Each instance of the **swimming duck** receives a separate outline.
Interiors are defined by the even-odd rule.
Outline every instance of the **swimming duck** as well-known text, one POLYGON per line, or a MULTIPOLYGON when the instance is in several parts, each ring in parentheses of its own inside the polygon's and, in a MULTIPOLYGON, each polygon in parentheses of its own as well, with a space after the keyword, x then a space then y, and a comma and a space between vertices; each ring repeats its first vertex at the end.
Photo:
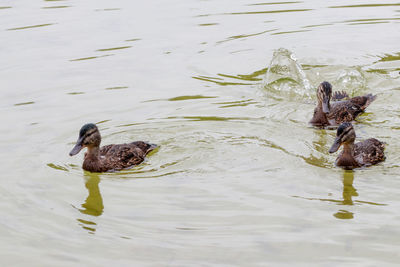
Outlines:
POLYGON ((345 92, 335 92, 332 98, 332 87, 330 83, 325 81, 320 84, 317 91, 318 104, 314 111, 314 115, 310 122, 313 125, 322 127, 330 125, 336 126, 343 122, 351 122, 368 107, 370 103, 376 99, 376 95, 368 94, 367 95, 354 97, 347 100, 342 100, 349 97, 345 92), (341 100, 333 103, 329 103, 331 99, 341 100))
POLYGON ((96 124, 91 123, 83 125, 80 130, 78 139, 74 147, 69 154, 71 156, 78 154, 85 146, 88 150, 85 154, 82 169, 92 172, 104 172, 124 169, 143 162, 146 155, 157 147, 156 145, 140 141, 124 144, 113 144, 104 146, 100 148, 101 136, 96 124))
POLYGON ((382 142, 374 138, 371 138, 361 142, 354 144, 356 136, 354 129, 351 123, 345 122, 340 125, 337 130, 337 135, 335 140, 333 144, 329 150, 329 153, 333 153, 337 151, 342 144, 343 146, 343 150, 338 156, 336 160, 336 165, 343 168, 347 169, 351 169, 359 167, 373 165, 385 160, 384 149, 386 145, 382 142))

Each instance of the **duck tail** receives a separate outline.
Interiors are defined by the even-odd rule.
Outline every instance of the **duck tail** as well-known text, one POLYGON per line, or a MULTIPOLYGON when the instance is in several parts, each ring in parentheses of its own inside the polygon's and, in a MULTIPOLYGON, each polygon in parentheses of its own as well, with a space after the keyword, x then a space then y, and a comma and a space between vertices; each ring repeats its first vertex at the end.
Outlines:
POLYGON ((158 148, 158 145, 154 144, 148 144, 149 146, 147 149, 146 154, 152 151, 157 148, 158 148))
POLYGON ((370 104, 371 103, 377 98, 377 95, 368 94, 364 96, 366 99, 364 106, 363 104, 363 109, 367 108, 370 104))
POLYGON ((147 142, 139 141, 138 141, 130 143, 136 146, 141 150, 143 151, 145 155, 152 151, 158 147, 156 144, 151 144, 147 142))

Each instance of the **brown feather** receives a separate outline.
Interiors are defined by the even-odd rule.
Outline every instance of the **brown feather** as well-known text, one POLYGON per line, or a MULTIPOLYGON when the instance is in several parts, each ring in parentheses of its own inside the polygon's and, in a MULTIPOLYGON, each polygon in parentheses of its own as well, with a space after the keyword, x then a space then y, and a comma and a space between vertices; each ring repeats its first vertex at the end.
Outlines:
POLYGON ((100 156, 91 156, 90 153, 86 153, 85 158, 83 164, 83 169, 93 172, 103 172, 113 170, 119 170, 131 167, 139 164, 144 161, 146 155, 157 146, 143 142, 134 142, 129 144, 119 144, 107 145, 100 148, 99 152, 100 156))
POLYGON ((323 126, 329 125, 329 122, 325 113, 323 112, 322 107, 316 107, 314 110, 314 114, 310 122, 312 125, 320 127, 325 127, 323 126))
POLYGON ((358 96, 345 101, 336 102, 331 104, 331 108, 330 112, 327 116, 328 120, 333 121, 337 124, 340 124, 344 122, 350 122, 355 120, 357 116, 364 112, 364 111, 368 105, 377 98, 371 94, 363 96, 358 96))
POLYGON ((336 165, 347 169, 350 169, 354 168, 359 167, 361 166, 350 153, 345 153, 343 150, 338 156, 336 160, 336 165))
POLYGON ((373 165, 385 160, 384 150, 385 146, 386 145, 382 142, 374 138, 372 138, 365 140, 366 141, 356 143, 354 147, 354 155, 358 162, 363 165, 373 165))

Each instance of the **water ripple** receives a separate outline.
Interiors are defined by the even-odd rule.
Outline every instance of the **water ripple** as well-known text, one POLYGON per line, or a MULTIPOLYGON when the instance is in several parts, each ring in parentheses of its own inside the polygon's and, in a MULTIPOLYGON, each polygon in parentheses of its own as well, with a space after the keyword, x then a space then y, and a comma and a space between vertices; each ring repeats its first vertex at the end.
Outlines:
POLYGON ((106 55, 96 56, 86 57, 74 59, 68 60, 72 62, 78 61, 82 61, 95 59, 105 57, 111 56, 114 54, 110 54, 106 55))
POLYGON ((10 31, 15 30, 20 30, 29 29, 43 27, 54 25, 56 23, 46 23, 48 24, 43 24, 35 25, 27 26, 12 28, 6 29, 10 31))
POLYGON ((120 46, 122 47, 117 47, 109 48, 99 49, 95 51, 102 51, 100 52, 109 51, 118 50, 131 48, 133 46, 120 46))
POLYGON ((30 105, 36 103, 33 101, 30 101, 28 102, 17 103, 13 105, 15 106, 30 105))
POLYGON ((261 32, 250 34, 245 34, 232 36, 227 38, 227 39, 220 41, 217 42, 217 44, 219 44, 230 41, 234 40, 239 39, 250 37, 261 35, 268 32, 272 32, 277 30, 279 29, 269 29, 271 30, 266 30, 261 32))
POLYGON ((327 7, 330 8, 352 8, 369 7, 385 7, 396 6, 400 6, 400 3, 396 3, 392 4, 391 3, 389 4, 367 4, 351 5, 333 6, 327 7))
POLYGON ((114 87, 109 87, 104 90, 118 90, 130 88, 127 86, 116 86, 114 87))
POLYGON ((255 6, 270 5, 279 5, 288 4, 303 3, 302 1, 293 1, 289 2, 290 1, 286 2, 273 2, 259 3, 251 4, 247 4, 247 6, 255 6))
POLYGON ((263 14, 270 14, 281 13, 298 12, 305 12, 314 10, 312 9, 290 9, 288 10, 275 10, 259 11, 255 11, 239 12, 223 13, 223 15, 246 15, 263 14))
POLYGON ((220 24, 218 23, 201 23, 203 24, 198 24, 198 26, 215 26, 220 24))
POLYGON ((55 9, 68 8, 72 6, 63 5, 61 6, 56 6, 42 7, 42 9, 55 9))
POLYGON ((251 85, 251 83, 247 83, 229 82, 224 82, 222 78, 216 77, 205 76, 199 75, 201 76, 192 76, 193 79, 202 80, 202 81, 211 82, 222 86, 235 85, 251 85))
POLYGON ((293 31, 289 31, 281 32, 271 33, 271 35, 276 35, 287 34, 298 33, 312 31, 310 30, 297 30, 293 31))

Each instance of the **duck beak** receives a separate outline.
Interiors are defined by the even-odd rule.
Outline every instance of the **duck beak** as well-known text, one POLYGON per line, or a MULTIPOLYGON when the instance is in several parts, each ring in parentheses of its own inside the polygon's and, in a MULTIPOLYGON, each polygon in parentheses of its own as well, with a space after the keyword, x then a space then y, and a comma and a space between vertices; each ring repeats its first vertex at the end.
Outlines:
POLYGON ((333 144, 329 150, 329 153, 333 153, 337 151, 340 148, 341 144, 341 139, 339 137, 335 137, 337 138, 335 139, 333 144))
POLYGON ((330 112, 329 105, 329 100, 327 99, 323 99, 322 104, 322 109, 324 113, 328 113, 330 112))
POLYGON ((82 138, 78 139, 78 140, 76 144, 69 154, 71 156, 73 156, 77 154, 83 149, 83 145, 82 144, 83 138, 82 138))

